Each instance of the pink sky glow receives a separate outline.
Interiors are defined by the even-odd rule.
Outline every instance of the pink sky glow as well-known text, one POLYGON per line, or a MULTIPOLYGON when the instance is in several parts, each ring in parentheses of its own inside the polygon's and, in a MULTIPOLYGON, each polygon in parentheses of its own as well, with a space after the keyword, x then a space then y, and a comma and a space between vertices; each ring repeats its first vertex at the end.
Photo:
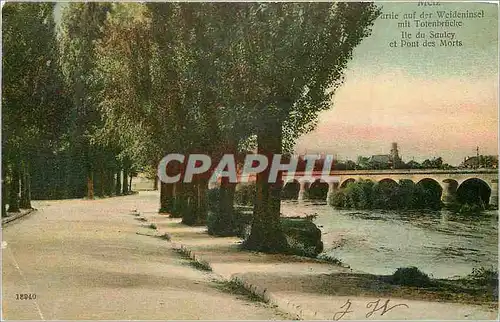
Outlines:
POLYGON ((479 79, 451 77, 443 78, 434 77, 420 78, 410 76, 398 69, 371 77, 351 70, 347 72, 345 85, 339 89, 334 99, 333 107, 319 116, 320 121, 315 131, 301 137, 296 144, 296 153, 313 152, 337 153, 341 159, 349 158, 355 160, 358 155, 369 156, 373 154, 389 154, 391 142, 397 142, 400 153, 407 162, 414 157, 417 162, 441 155, 449 164, 458 164, 467 156, 475 155, 476 146, 479 146, 481 154, 498 154, 498 78, 492 77, 479 79))

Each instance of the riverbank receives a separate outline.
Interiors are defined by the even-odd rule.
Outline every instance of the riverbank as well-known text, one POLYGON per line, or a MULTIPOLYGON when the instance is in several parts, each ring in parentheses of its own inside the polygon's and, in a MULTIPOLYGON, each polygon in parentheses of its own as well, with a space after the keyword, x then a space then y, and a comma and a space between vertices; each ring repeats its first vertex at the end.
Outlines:
POLYGON ((172 248, 180 248, 193 259, 201 263, 226 280, 232 280, 243 285, 257 295, 287 313, 302 319, 328 320, 335 319, 365 319, 372 316, 379 319, 496 319, 496 301, 491 301, 479 293, 467 292, 450 282, 452 286, 430 289, 415 288, 392 285, 379 276, 367 274, 344 267, 313 259, 291 256, 243 251, 239 249, 240 239, 231 237, 219 238, 207 235, 205 227, 190 227, 180 224, 180 219, 171 219, 166 216, 153 213, 142 214, 149 224, 153 223, 157 228, 155 232, 158 236, 168 234, 172 248), (342 311, 348 311, 343 316, 342 311))

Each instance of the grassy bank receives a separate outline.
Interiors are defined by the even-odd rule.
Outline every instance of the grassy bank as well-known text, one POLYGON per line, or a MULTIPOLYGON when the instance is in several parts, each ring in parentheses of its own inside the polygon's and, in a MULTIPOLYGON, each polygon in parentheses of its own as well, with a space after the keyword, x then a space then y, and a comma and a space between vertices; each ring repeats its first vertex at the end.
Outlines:
POLYGON ((467 304, 481 305, 496 309, 498 305, 498 277, 497 272, 483 269, 478 269, 466 277, 458 279, 433 279, 420 272, 416 275, 412 273, 402 277, 401 274, 385 275, 378 275, 354 273, 340 273, 309 277, 307 281, 303 281, 312 292, 328 295, 347 296, 355 296, 389 298, 396 298, 437 302, 449 302, 467 304))

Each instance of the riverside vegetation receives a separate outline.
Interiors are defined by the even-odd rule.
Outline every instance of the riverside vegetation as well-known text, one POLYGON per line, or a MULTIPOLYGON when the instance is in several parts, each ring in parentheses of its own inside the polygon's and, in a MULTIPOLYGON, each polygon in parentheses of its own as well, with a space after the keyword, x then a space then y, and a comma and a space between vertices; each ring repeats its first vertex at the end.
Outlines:
POLYGON ((420 209, 424 208, 437 209, 441 208, 440 192, 432 189, 427 189, 423 186, 412 182, 404 180, 399 183, 382 181, 377 183, 367 180, 362 180, 357 182, 348 183, 345 189, 340 189, 333 194, 329 201, 330 205, 340 208, 371 209, 420 209))
MULTIPOLYGON (((416 184, 409 180, 402 180, 398 183, 391 181, 383 181, 375 183, 369 180, 360 180, 360 181, 348 183, 346 187, 338 190, 333 193, 328 201, 330 205, 337 208, 358 209, 414 210, 417 209, 425 209, 438 210, 442 208, 441 195, 440 188, 429 184, 416 184)), ((479 212, 489 208, 482 202, 467 202, 462 204, 456 203, 451 205, 450 209, 458 213, 465 214, 470 214, 479 212)))

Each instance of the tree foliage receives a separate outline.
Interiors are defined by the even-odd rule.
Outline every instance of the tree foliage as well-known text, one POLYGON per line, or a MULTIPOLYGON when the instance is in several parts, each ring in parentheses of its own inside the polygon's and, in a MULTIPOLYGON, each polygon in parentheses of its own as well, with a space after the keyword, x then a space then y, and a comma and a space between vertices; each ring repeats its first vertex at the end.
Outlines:
MULTIPOLYGON (((64 5, 58 39, 31 35, 45 29, 34 26, 48 20, 53 33, 52 5, 42 4, 35 8, 32 4, 13 5, 28 11, 34 10, 27 28, 20 20, 11 23, 34 42, 40 40, 39 46, 46 46, 48 54, 30 66, 14 65, 8 79, 16 78, 20 73, 41 78, 29 86, 12 79, 7 90, 10 106, 21 105, 31 112, 39 102, 22 93, 51 92, 39 70, 48 61, 63 75, 66 104, 51 104, 54 109, 63 106, 63 111, 56 116, 67 116, 58 145, 48 151, 65 169, 60 177, 67 189, 65 196, 93 196, 95 190, 102 196, 112 191, 128 193, 128 178, 139 168, 153 168, 166 153, 202 153, 211 155, 215 165, 224 153, 233 153, 240 164, 244 153, 254 149, 270 158, 275 154, 290 153, 298 136, 314 129, 319 113, 331 107, 333 95, 343 82, 343 73, 355 47, 368 35, 379 10, 374 4, 365 2, 353 3, 72 3, 64 5)), ((268 184, 269 169, 257 175, 252 231, 246 244, 249 248, 265 251, 280 251, 288 246, 279 224, 281 182, 268 184)), ((204 224, 209 205, 206 200, 207 176, 198 175, 192 184, 161 184, 161 208, 183 218, 186 224, 204 224)), ((24 138, 32 127, 42 131, 47 118, 24 117, 12 112, 9 116, 10 132, 24 138)), ((218 211, 223 214, 219 229, 232 220, 235 187, 223 179, 221 183, 218 211)), ((12 33, 7 33, 8 50, 23 52, 27 46, 17 49, 12 33)), ((169 165, 168 172, 183 172, 185 164, 169 165)), ((7 138, 14 145, 17 139, 7 138)))
POLYGON ((340 208, 363 209, 440 209, 441 205, 441 193, 440 188, 432 185, 422 184, 416 184, 408 180, 403 180, 398 183, 389 181, 382 181, 375 183, 369 180, 362 180, 355 182, 349 183, 346 188, 335 191, 331 196, 329 202, 333 207, 340 208))

